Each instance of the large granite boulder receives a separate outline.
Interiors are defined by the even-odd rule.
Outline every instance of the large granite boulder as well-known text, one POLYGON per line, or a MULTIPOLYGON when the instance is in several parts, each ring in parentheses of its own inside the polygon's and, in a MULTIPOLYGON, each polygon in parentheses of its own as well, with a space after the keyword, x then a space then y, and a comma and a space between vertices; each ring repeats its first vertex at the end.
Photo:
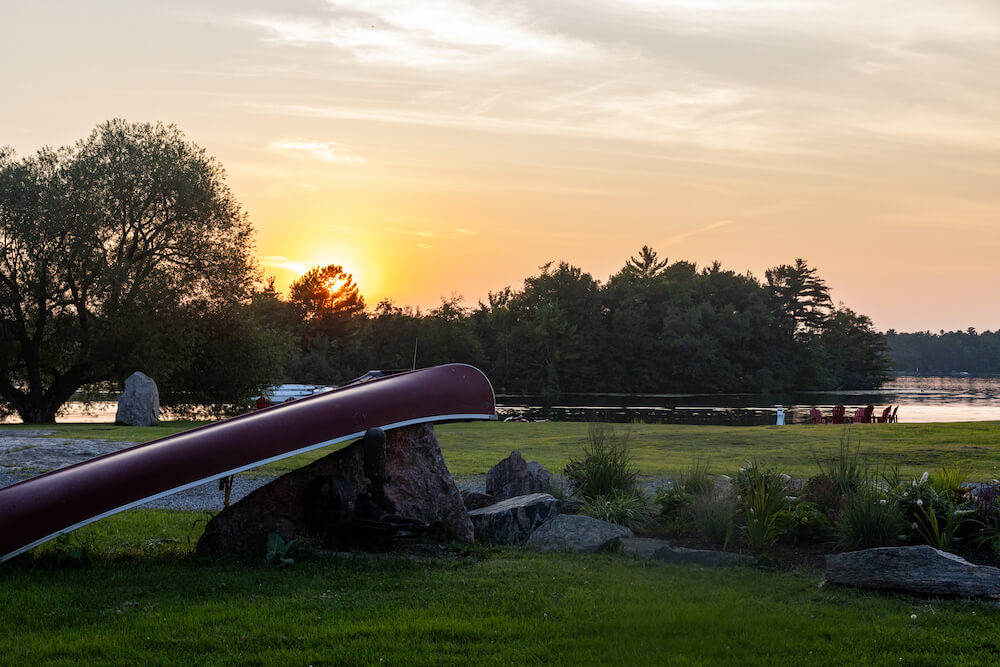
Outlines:
POLYGON ((476 540, 496 544, 512 544, 524 542, 538 526, 559 514, 559 501, 549 494, 537 493, 508 499, 486 507, 469 511, 469 516, 473 524, 476 540))
POLYGON ((150 426, 158 424, 160 406, 157 386, 153 379, 138 370, 126 379, 124 393, 119 397, 116 415, 115 423, 133 426, 150 426))
MULTIPOLYGON (((286 474, 253 492, 239 502, 225 509, 209 522, 197 546, 198 554, 213 556, 260 556, 265 553, 268 533, 276 532, 286 541, 303 538, 331 541, 337 528, 316 514, 323 511, 323 498, 345 497, 330 480, 342 478, 358 493, 367 489, 370 481, 364 475, 364 456, 363 441, 357 441, 306 466, 286 474)), ((390 479, 384 485, 384 509, 396 515, 435 525, 440 536, 470 542, 474 539, 473 527, 454 481, 446 467, 431 425, 425 424, 395 429, 386 433, 386 472, 390 479)))
POLYGON ((898 590, 924 594, 972 597, 1000 597, 1000 568, 974 565, 958 556, 924 545, 904 547, 883 547, 826 556, 826 580, 833 583, 866 588, 898 590))
POLYGON ((582 515, 569 515, 561 514, 537 528, 528 539, 527 547, 537 551, 547 552, 554 551, 591 552, 616 549, 624 538, 631 537, 632 533, 627 527, 582 515))
POLYGON ((537 493, 546 493, 550 491, 552 479, 551 475, 539 462, 527 462, 518 451, 513 451, 508 457, 502 460, 488 471, 486 481, 486 493, 500 500, 537 493))

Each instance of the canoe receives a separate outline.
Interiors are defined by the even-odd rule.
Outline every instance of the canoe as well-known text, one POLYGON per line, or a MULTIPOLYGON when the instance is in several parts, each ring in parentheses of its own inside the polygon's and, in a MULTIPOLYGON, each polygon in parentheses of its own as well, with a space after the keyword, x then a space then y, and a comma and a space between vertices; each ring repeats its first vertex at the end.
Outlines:
POLYGON ((195 486, 301 453, 361 437, 369 427, 388 429, 429 422, 496 419, 494 390, 486 376, 474 367, 463 364, 451 364, 401 373, 297 400, 204 426, 99 457, 28 479, 0 490, 0 562, 75 529, 111 515, 195 486))

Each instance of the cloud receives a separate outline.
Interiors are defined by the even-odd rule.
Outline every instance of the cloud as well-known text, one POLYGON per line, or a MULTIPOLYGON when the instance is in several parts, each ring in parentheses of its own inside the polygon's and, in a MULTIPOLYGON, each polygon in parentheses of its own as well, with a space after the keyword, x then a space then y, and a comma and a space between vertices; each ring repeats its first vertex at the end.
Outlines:
POLYGON ((293 261, 283 256, 263 256, 259 258, 262 265, 266 267, 276 268, 293 272, 299 275, 306 273, 311 267, 305 263, 293 261))
POLYGON ((269 149, 283 154, 294 159, 311 158, 330 163, 355 164, 362 164, 366 161, 360 156, 351 154, 344 146, 336 142, 327 142, 296 138, 294 139, 281 139, 273 141, 269 144, 269 149))
POLYGON ((271 42, 296 46, 319 45, 341 51, 357 62, 369 64, 389 64, 413 69, 434 68, 475 69, 488 61, 496 63, 508 58, 577 58, 590 53, 592 45, 555 32, 541 29, 523 9, 507 4, 481 6, 460 0, 429 0, 417 3, 403 3, 392 0, 376 0, 363 3, 328 0, 328 16, 321 18, 310 16, 260 16, 248 19, 249 24, 265 30, 271 42))
POLYGON ((424 243, 420 243, 416 244, 416 247, 422 249, 429 249, 433 247, 432 245, 424 243))
POLYGON ((669 237, 661 242, 661 246, 670 246, 681 242, 694 235, 705 233, 722 227, 731 224, 732 220, 721 220, 697 229, 692 230, 680 233, 673 236, 669 237))

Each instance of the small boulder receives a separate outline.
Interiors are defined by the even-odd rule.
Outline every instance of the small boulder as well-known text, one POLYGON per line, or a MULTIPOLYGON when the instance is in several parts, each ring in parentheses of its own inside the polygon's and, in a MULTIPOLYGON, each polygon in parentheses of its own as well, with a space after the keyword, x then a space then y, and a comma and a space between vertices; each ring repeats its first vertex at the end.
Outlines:
POLYGON ((489 506, 469 511, 477 541, 498 544, 512 544, 524 542, 536 528, 559 514, 559 501, 549 494, 537 493, 507 499, 489 506))
POLYGON ((973 597, 1000 597, 1000 568, 974 565, 958 556, 924 545, 903 547, 883 547, 826 556, 826 580, 832 583, 866 588, 898 590, 922 594, 973 597))
POLYGON ((633 536, 627 527, 582 515, 569 515, 561 514, 537 528, 528 539, 527 546, 533 550, 545 552, 555 551, 590 552, 616 549, 622 539, 633 536))
POLYGON ((126 379, 124 393, 119 397, 116 415, 115 423, 133 426, 152 426, 158 424, 160 406, 157 386, 153 379, 138 370, 126 379))
POLYGON ((526 462, 519 451, 515 451, 490 469, 486 479, 486 493, 500 500, 537 493, 546 493, 551 490, 551 474, 540 464, 536 462, 526 462))

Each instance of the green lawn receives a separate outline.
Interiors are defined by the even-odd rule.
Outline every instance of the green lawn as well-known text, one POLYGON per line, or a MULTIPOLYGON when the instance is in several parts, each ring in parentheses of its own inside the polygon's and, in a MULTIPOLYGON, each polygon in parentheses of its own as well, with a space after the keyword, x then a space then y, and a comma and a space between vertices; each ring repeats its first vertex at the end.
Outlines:
POLYGON ((819 572, 780 573, 747 568, 713 570, 642 562, 611 554, 584 556, 530 554, 512 549, 479 549, 440 560, 421 561, 298 554, 295 564, 284 568, 209 562, 189 555, 201 526, 193 513, 132 510, 75 532, 69 545, 48 544, 0 568, 0 661, 4 664, 568 664, 654 664, 827 665, 832 664, 935 665, 992 664, 1000 637, 1000 612, 995 603, 928 599, 819 586, 819 572), (83 562, 74 558, 73 548, 82 548, 83 562))
MULTIPOLYGON (((817 471, 816 458, 826 459, 836 452, 842 437, 848 436, 853 446, 859 444, 873 466, 899 465, 904 474, 915 476, 944 464, 958 466, 967 472, 970 480, 982 481, 1000 477, 1000 422, 941 423, 937 424, 802 425, 743 427, 627 424, 613 426, 619 435, 628 435, 636 463, 644 475, 672 476, 699 458, 711 463, 715 473, 733 472, 752 458, 797 477, 806 477, 817 471)), ((479 422, 437 425, 436 430, 449 469, 458 477, 485 473, 491 466, 517 448, 528 460, 538 460, 551 471, 560 471, 587 441, 589 424, 574 422, 518 423, 479 422)), ((62 424, 44 427, 57 432, 53 437, 97 438, 141 441, 165 436, 199 425, 193 422, 173 422, 150 428, 125 427, 108 424, 62 424)), ((292 470, 329 452, 323 449, 267 465, 262 469, 276 473, 292 470)), ((33 428, 25 426, 3 426, 0 430, 33 428)))

